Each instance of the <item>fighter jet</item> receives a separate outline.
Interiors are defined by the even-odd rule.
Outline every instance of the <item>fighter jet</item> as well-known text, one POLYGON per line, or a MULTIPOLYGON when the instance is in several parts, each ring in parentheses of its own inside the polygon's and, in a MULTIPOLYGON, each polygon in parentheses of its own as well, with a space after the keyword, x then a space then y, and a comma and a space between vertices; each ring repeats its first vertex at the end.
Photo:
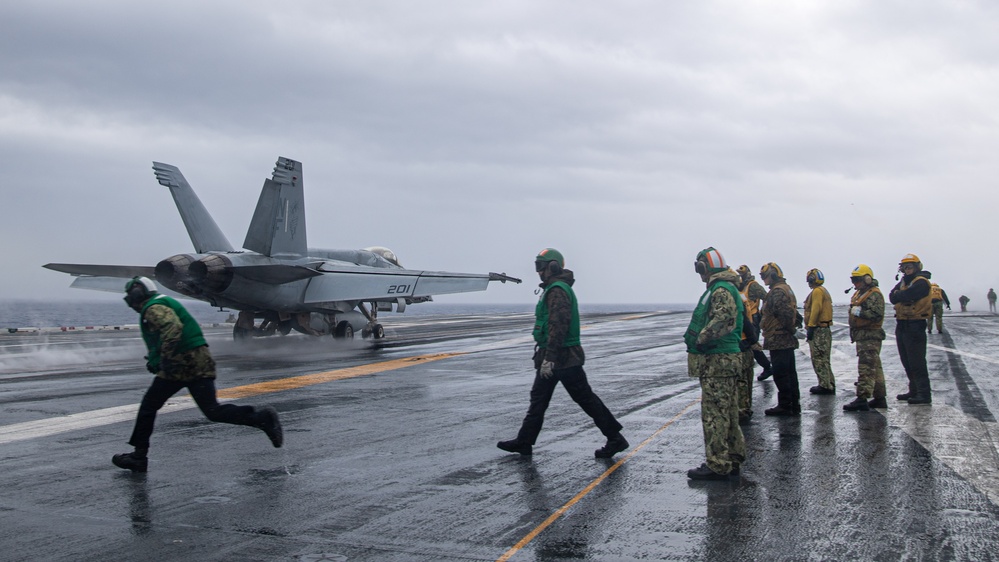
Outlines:
POLYGON ((195 253, 176 254, 152 266, 137 266, 49 263, 43 267, 75 276, 71 287, 122 293, 127 280, 137 275, 153 278, 165 293, 206 301, 217 308, 239 310, 233 333, 234 340, 277 334, 286 335, 293 330, 315 336, 331 335, 337 339, 352 339, 357 329, 363 337, 384 338, 384 329, 378 321, 378 312, 404 312, 408 305, 430 301, 433 295, 483 291, 491 281, 518 283, 522 281, 501 273, 473 274, 403 269, 396 255, 387 248, 375 246, 356 250, 331 250, 307 248, 302 163, 279 156, 271 178, 265 180, 241 251, 235 250, 176 166, 155 162, 152 166, 159 184, 169 188, 194 247, 195 253))

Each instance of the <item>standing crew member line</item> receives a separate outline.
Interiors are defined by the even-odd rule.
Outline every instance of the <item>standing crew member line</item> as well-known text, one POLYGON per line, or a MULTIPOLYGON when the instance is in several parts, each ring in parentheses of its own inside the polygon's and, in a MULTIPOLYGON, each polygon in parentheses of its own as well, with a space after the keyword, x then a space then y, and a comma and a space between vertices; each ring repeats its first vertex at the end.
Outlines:
POLYGON ((218 404, 214 382, 216 375, 215 364, 199 325, 183 306, 173 298, 159 293, 154 283, 146 277, 135 277, 126 284, 124 301, 140 315, 142 336, 148 351, 146 370, 156 375, 141 401, 129 443, 135 448, 133 452, 113 455, 112 462, 118 467, 136 472, 146 472, 148 465, 147 455, 157 413, 167 400, 182 389, 186 388, 200 409, 210 421, 255 427, 264 431, 274 447, 282 447, 283 433, 277 412, 271 406, 257 409, 252 406, 239 406, 231 403, 218 404))
POLYGON ((542 428, 545 414, 556 386, 561 382, 570 396, 591 418, 607 439, 605 445, 594 452, 596 458, 610 458, 630 446, 620 432, 622 426, 591 388, 583 368, 585 357, 580 338, 580 324, 577 299, 571 287, 575 282, 573 271, 564 268, 564 258, 560 252, 552 248, 545 248, 535 257, 535 267, 541 280, 540 286, 543 291, 536 306, 533 336, 536 343, 533 360, 536 374, 530 393, 529 407, 516 439, 497 442, 497 447, 505 451, 527 456, 533 454, 533 447, 542 428))
POLYGON ((831 367, 831 356, 832 338, 831 334, 832 316, 832 304, 830 295, 824 285, 824 275, 819 269, 810 269, 806 275, 806 281, 811 290, 804 302, 804 315, 806 330, 806 339, 809 343, 811 362, 818 379, 818 385, 810 388, 810 394, 825 395, 835 394, 835 380, 831 367))

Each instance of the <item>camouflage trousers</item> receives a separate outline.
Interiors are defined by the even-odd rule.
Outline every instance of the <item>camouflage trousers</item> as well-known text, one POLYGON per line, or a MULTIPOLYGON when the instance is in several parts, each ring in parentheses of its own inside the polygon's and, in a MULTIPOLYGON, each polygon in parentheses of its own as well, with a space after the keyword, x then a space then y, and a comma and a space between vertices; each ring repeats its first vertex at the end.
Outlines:
POLYGON ((858 358, 858 374, 857 397, 866 399, 886 397, 886 391, 885 380, 880 355, 882 344, 882 340, 867 340, 855 342, 858 358))
POLYGON ((742 363, 742 368, 736 382, 738 394, 738 404, 739 412, 743 414, 749 414, 752 410, 752 396, 754 376, 755 362, 753 351, 751 349, 741 353, 742 363))
POLYGON ((746 451, 744 437, 739 425, 737 377, 703 377, 699 378, 702 393, 701 408, 706 460, 707 466, 713 471, 720 474, 728 474, 733 468, 733 463, 741 463, 745 461, 746 451))
POLYGON ((944 307, 944 303, 941 301, 939 302, 932 302, 932 308, 931 315, 927 322, 927 327, 929 332, 932 332, 934 320, 935 320, 937 332, 942 333, 944 307))
POLYGON ((831 367, 830 360, 832 341, 830 328, 820 326, 815 328, 812 340, 807 343, 809 343, 812 366, 818 378, 819 386, 828 389, 835 389, 835 379, 831 367))

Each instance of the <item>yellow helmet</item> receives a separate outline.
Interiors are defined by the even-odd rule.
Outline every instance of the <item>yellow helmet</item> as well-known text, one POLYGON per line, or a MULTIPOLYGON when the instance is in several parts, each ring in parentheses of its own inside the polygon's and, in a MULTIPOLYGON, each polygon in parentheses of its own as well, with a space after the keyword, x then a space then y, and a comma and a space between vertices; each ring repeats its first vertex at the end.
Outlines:
POLYGON ((817 285, 822 285, 824 282, 824 275, 818 268, 813 268, 807 272, 806 277, 806 283, 813 283, 817 285))
POLYGON ((922 264, 920 258, 914 254, 910 253, 904 256, 900 261, 899 266, 899 271, 901 271, 902 266, 909 263, 914 264, 917 270, 922 270, 922 264))
POLYGON ((760 274, 760 278, 765 280, 772 275, 782 279, 784 278, 783 272, 777 264, 773 262, 769 262, 761 267, 760 274))
POLYGON ((869 284, 873 282, 873 272, 871 268, 864 264, 860 264, 851 271, 851 280, 862 279, 865 283, 869 284))
POLYGON ((751 271, 747 265, 743 264, 738 267, 737 272, 744 281, 752 277, 751 271))

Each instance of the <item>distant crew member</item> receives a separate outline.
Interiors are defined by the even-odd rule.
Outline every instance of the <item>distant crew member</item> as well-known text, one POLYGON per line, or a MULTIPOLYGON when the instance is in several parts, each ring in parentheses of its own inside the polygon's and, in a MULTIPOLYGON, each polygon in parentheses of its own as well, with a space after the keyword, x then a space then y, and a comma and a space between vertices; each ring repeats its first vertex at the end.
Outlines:
POLYGON ((844 411, 867 411, 872 408, 887 408, 885 380, 880 355, 882 343, 886 336, 883 326, 885 307, 885 301, 870 267, 861 263, 851 273, 850 279, 854 286, 848 317, 851 342, 855 342, 858 359, 858 380, 855 400, 843 406, 844 411))
POLYGON ((824 274, 819 270, 813 268, 806 273, 806 281, 811 290, 804 302, 804 315, 806 331, 806 339, 809 344, 812 365, 818 379, 818 385, 810 388, 810 393, 820 395, 835 394, 835 380, 831 367, 831 353, 832 339, 831 335, 832 315, 832 304, 830 295, 824 285, 824 274))
POLYGON ((753 413, 752 402, 755 360, 754 359, 754 349, 761 349, 759 345, 759 329, 750 316, 748 308, 746 294, 740 294, 744 305, 743 323, 740 342, 741 370, 737 378, 739 421, 739 425, 749 425, 753 413))
POLYGON ((702 395, 701 404, 702 424, 706 461, 698 467, 688 470, 688 477, 697 480, 723 480, 731 476, 738 476, 746 454, 744 437, 740 428, 737 379, 742 369, 742 352, 740 347, 745 319, 745 309, 737 285, 740 281, 740 276, 730 269, 718 251, 710 247, 699 252, 694 263, 695 269, 707 287, 698 302, 684 336, 688 357, 688 374, 699 379, 702 395))
POLYGON ((264 431, 275 448, 283 444, 283 433, 277 412, 271 407, 259 408, 218 403, 214 381, 216 377, 215 365, 199 325, 182 305, 173 298, 158 293, 156 285, 147 277, 135 277, 126 284, 124 301, 140 315, 142 336, 148 350, 146 368, 156 376, 141 401, 132 435, 129 442, 134 448, 133 452, 113 455, 112 462, 118 467, 136 472, 146 472, 148 465, 147 454, 157 412, 169 398, 185 387, 205 416, 211 421, 256 427, 264 431))
POLYGON ((996 307, 997 295, 994 290, 990 288, 987 294, 987 298, 989 305, 989 309, 991 313, 996 313, 996 307))
MULTIPOLYGON (((747 265, 743 264, 739 266, 737 271, 741 279, 739 289, 747 307, 747 311, 755 326, 758 334, 760 330, 761 315, 760 306, 762 301, 766 296, 766 290, 755 279, 747 265)), ((752 349, 755 361, 764 369, 756 379, 762 381, 772 376, 771 362, 760 345, 756 344, 752 349)))
POLYGON ((529 407, 516 439, 497 442, 497 447, 508 452, 530 455, 544 422, 544 416, 556 387, 560 381, 570 396, 592 419, 607 439, 605 445, 594 452, 596 458, 609 458, 628 448, 629 444, 620 432, 622 426, 591 388, 583 368, 585 357, 580 338, 580 324, 577 299, 571 287, 574 283, 573 271, 564 268, 565 262, 561 252, 547 247, 535 257, 535 266, 541 280, 542 293, 535 310, 536 319, 533 334, 535 342, 534 362, 536 374, 530 394, 529 407))
POLYGON ((781 269, 776 263, 770 262, 761 267, 760 278, 769 288, 763 307, 761 326, 764 340, 763 348, 770 351, 774 381, 778 391, 778 401, 777 405, 764 411, 765 415, 774 416, 800 416, 800 393, 794 353, 799 344, 795 334, 798 316, 796 298, 793 292, 786 282, 781 269))
POLYGON ((959 298, 959 302, 961 307, 961 312, 967 312, 967 305, 970 301, 970 300, 967 296, 963 295, 959 298))
POLYGON ((931 316, 927 323, 928 333, 932 333, 933 324, 935 319, 938 334, 943 332, 943 310, 945 305, 948 311, 952 309, 946 293, 937 283, 931 283, 931 299, 932 311, 931 316))
POLYGON ((930 404, 932 400, 926 357, 927 336, 926 325, 932 311, 929 272, 923 272, 921 260, 915 254, 906 254, 899 263, 899 270, 903 276, 889 294, 889 301, 894 305, 896 321, 895 335, 899 355, 908 379, 908 392, 897 395, 897 399, 912 404, 930 404))

